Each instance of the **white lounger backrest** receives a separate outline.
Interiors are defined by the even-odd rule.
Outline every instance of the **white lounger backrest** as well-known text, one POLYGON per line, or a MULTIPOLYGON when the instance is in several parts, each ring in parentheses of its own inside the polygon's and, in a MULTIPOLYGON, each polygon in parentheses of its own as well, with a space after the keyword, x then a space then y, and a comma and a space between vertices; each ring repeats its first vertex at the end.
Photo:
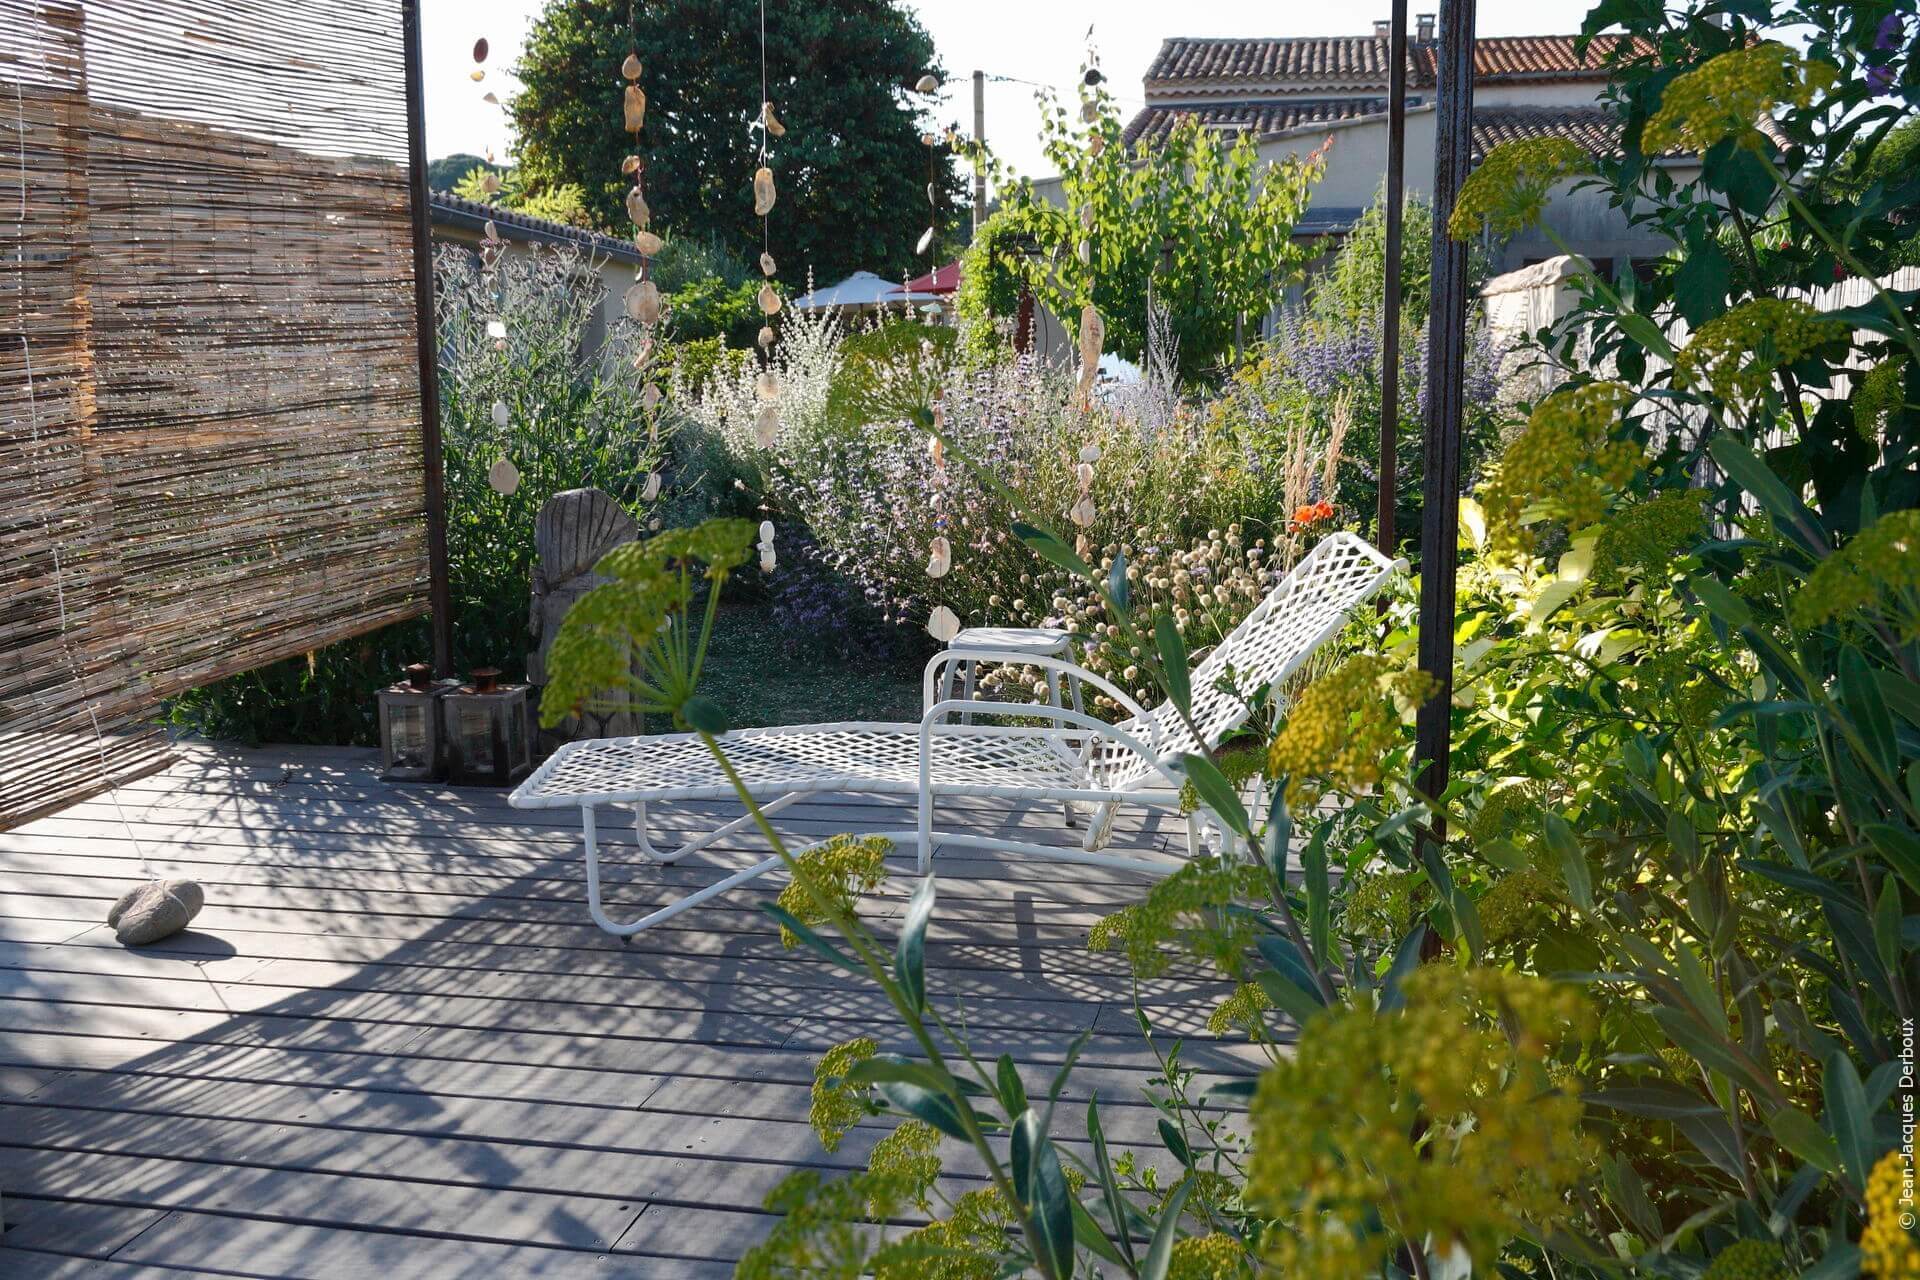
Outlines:
MULTIPOLYGON (((1193 720, 1210 746, 1244 722, 1248 711, 1240 699, 1217 688, 1223 675, 1232 671, 1236 687, 1249 694, 1263 685, 1275 688, 1299 669, 1319 646, 1341 630, 1354 607, 1371 597, 1402 562, 1390 560, 1364 539, 1343 530, 1328 536, 1283 577, 1249 616, 1215 647, 1191 675, 1193 720)), ((1194 740, 1175 708, 1165 703, 1116 727, 1145 743, 1157 742, 1161 759, 1195 750, 1194 740)), ((1152 767, 1131 753, 1102 751, 1089 767, 1103 788, 1124 789, 1145 779, 1152 767)))

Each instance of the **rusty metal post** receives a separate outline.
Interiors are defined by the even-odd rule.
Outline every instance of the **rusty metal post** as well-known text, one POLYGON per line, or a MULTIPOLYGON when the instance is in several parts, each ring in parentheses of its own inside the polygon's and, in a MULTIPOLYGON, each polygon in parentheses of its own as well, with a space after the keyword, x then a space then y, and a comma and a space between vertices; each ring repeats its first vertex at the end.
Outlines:
MULTIPOLYGON (((1428 796, 1440 797, 1448 784, 1460 469, 1460 451, 1469 252, 1447 234, 1447 222, 1471 167, 1475 0, 1443 0, 1439 35, 1430 304, 1426 382, 1425 468, 1420 566, 1419 666, 1437 678, 1439 692, 1417 713, 1416 756, 1424 764, 1419 783, 1428 796)), ((1436 816, 1431 838, 1445 841, 1445 823, 1436 816)))
POLYGON ((1385 241, 1385 269, 1381 351, 1381 417, 1379 429, 1378 505, 1375 544, 1391 556, 1396 541, 1397 469, 1397 432, 1399 412, 1402 238, 1404 203, 1404 181, 1407 0, 1392 0, 1389 39, 1388 151, 1384 191, 1385 241))
POLYGON ((423 471, 428 542, 429 588, 434 673, 440 677, 452 675, 452 609, 448 555, 444 469, 440 423, 430 208, 425 137, 422 49, 419 0, 402 0, 402 22, 406 64, 410 201, 411 205, 418 363, 421 393, 423 471))

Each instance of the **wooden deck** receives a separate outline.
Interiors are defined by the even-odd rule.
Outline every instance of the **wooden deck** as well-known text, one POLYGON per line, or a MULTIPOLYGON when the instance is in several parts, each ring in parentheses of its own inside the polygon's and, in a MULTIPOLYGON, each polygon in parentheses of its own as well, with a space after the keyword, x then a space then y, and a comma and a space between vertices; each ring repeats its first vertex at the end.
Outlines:
MULTIPOLYGON (((0 1276, 131 1278, 200 1275, 419 1278, 489 1276, 719 1277, 769 1226, 762 1198, 792 1168, 862 1164, 875 1132, 863 1129, 827 1156, 805 1123, 812 1066, 823 1047, 861 1033, 891 1038, 877 998, 803 951, 786 953, 757 904, 778 890, 778 876, 734 892, 622 945, 589 923, 573 816, 513 811, 497 793, 381 783, 368 751, 195 749, 175 769, 0 837, 0 1179, 8 1230, 0 1238, 0 1276), (102 923, 108 904, 142 877, 142 852, 155 873, 200 879, 209 903, 189 933, 139 952, 119 947, 102 923)), ((1071 865, 990 857, 941 859, 941 898, 929 939, 929 990, 964 1013, 981 1051, 1012 1053, 1037 1092, 1076 1034, 1092 1029, 1069 1100, 1100 1092, 1112 1140, 1158 1150, 1140 1086, 1159 1064, 1136 1030, 1123 962, 1084 948, 1089 923, 1140 895, 1143 878, 1071 865)), ((1205 1074, 1251 1071, 1245 1048, 1207 1041, 1203 1022, 1225 988, 1178 975, 1143 989, 1163 1032, 1192 1035, 1183 1056, 1205 1074)), ((666 868, 625 863, 611 871, 616 915, 746 862, 751 843, 666 868)), ((852 798, 787 810, 781 824, 795 833, 913 825, 895 804, 852 798)), ((1025 838, 1070 840, 1055 805, 1012 811, 982 802, 942 810, 949 830, 1018 824, 1025 838)), ((1124 825, 1115 851, 1181 848, 1179 822, 1124 825)), ((867 907, 889 937, 911 883, 900 875, 867 907)), ((1061 1137, 1084 1146, 1083 1107, 1062 1106, 1061 1137)), ((698 815, 661 813, 662 829, 698 815)), ((956 1180, 978 1170, 955 1158, 956 1180)))

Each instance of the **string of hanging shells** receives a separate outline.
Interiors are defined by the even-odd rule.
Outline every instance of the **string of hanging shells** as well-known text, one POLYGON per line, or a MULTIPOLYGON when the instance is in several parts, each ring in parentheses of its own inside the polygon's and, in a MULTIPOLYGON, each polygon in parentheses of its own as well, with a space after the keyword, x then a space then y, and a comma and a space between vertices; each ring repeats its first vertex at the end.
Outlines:
MULTIPOLYGON (((945 423, 943 393, 938 393, 930 408, 932 429, 928 438, 928 451, 934 472, 931 500, 936 533, 930 540, 926 570, 929 579, 944 578, 953 568, 951 542, 940 530, 946 526, 946 457, 942 435, 945 423)), ((929 205, 929 222, 915 246, 915 255, 927 253, 934 248, 939 215, 937 177, 938 147, 952 142, 951 132, 945 139, 938 133, 930 131, 922 134, 921 141, 928 149, 929 160, 926 193, 929 205)), ((939 605, 931 610, 925 628, 929 635, 942 644, 949 642, 961 629, 961 620, 949 606, 939 605)), ((915 93, 923 96, 937 93, 941 87, 938 77, 928 72, 920 76, 912 88, 915 93)))
MULTIPOLYGON (((620 174, 631 181, 623 206, 634 228, 631 241, 642 260, 637 278, 622 297, 626 316, 641 327, 640 337, 634 348, 633 365, 644 382, 641 398, 647 457, 657 460, 663 392, 657 378, 658 332, 667 309, 654 275, 654 262, 665 246, 663 238, 651 230, 651 210, 645 195, 646 159, 641 155, 639 138, 647 119, 648 97, 640 82, 645 67, 637 49, 630 50, 620 63, 622 126, 632 137, 631 149, 621 162, 620 174)), ((664 478, 658 469, 650 470, 642 486, 641 501, 651 503, 659 499, 664 478)), ((637 45, 635 10, 630 3, 629 24, 637 45)), ((656 515, 647 521, 649 529, 659 529, 662 520, 656 515)))
MULTIPOLYGON (((1079 364, 1077 397, 1081 411, 1091 411, 1106 334, 1105 322, 1091 300, 1091 291, 1080 315, 1077 335, 1079 364)), ((1092 552, 1088 531, 1097 517, 1091 490, 1100 449, 1091 444, 1082 450, 1075 472, 1077 498, 1068 515, 1077 529, 1076 552, 1084 558, 1092 552)), ((1096 66, 1090 66, 1084 74, 1081 88, 1082 120, 1091 125, 1099 120, 1098 86, 1103 78, 1096 66)), ((1094 255, 1093 235, 1094 219, 1091 203, 1080 208, 1081 237, 1076 248, 1081 264, 1092 267, 1094 255)), ((1106 143, 1097 128, 1089 131, 1087 143, 1090 156, 1098 157, 1106 143)))
MULTIPOLYGON (((764 319, 756 338, 761 367, 756 380, 757 405, 754 428, 755 442, 760 448, 770 449, 777 443, 781 422, 781 387, 778 372, 772 361, 772 347, 778 337, 772 323, 784 306, 774 280, 778 266, 771 252, 770 216, 779 198, 771 161, 771 140, 785 136, 787 129, 779 118, 770 96, 766 52, 766 3, 760 0, 760 105, 753 125, 758 131, 758 163, 751 181, 753 209, 762 224, 762 249, 757 262, 764 278, 755 298, 764 319)), ((759 561, 762 572, 771 573, 776 565, 773 521, 764 519, 760 526, 759 561)))
MULTIPOLYGON (((489 467, 487 477, 489 486, 504 497, 517 492, 521 479, 520 470, 509 455, 510 429, 512 422, 512 410, 505 400, 497 398, 490 405, 490 422, 498 438, 499 454, 489 467)), ((499 296, 492 286, 495 271, 504 252, 505 244, 494 221, 490 218, 485 222, 480 249, 480 259, 483 277, 489 284, 488 293, 499 296)), ((508 329, 503 316, 494 313, 484 320, 485 333, 495 349, 504 352, 507 348, 508 329)), ((472 50, 473 67, 469 73, 470 80, 478 85, 486 78, 485 64, 490 52, 490 42, 483 36, 475 41, 472 50)), ((479 183, 484 194, 490 197, 501 191, 502 180, 493 167, 494 155, 490 147, 485 154, 486 165, 479 183)), ((498 97, 489 90, 482 98, 488 105, 499 106, 498 97)))

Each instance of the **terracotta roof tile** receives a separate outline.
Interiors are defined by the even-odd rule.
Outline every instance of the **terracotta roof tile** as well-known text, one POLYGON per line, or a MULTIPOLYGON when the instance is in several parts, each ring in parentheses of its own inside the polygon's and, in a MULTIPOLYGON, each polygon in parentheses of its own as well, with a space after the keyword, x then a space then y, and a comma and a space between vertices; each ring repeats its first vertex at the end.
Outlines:
POLYGON ((1168 80, 1344 79, 1384 83, 1387 63, 1385 42, 1371 37, 1292 38, 1284 39, 1192 39, 1175 37, 1165 40, 1146 77, 1149 82, 1168 80))
POLYGON ((1485 155, 1492 147, 1516 140, 1547 136, 1568 137, 1594 155, 1609 154, 1619 146, 1619 121, 1609 109, 1597 107, 1485 107, 1474 110, 1473 139, 1476 158, 1485 155))
MULTIPOLYGON (((1255 38, 1167 38, 1145 76, 1148 89, 1157 89, 1274 82, 1384 89, 1387 79, 1387 41, 1380 36, 1362 35, 1346 37, 1255 38)), ((1476 76, 1481 79, 1601 77, 1610 37, 1597 37, 1583 59, 1576 52, 1574 35, 1485 37, 1476 41, 1476 76)), ((1408 41, 1408 84, 1428 88, 1435 84, 1436 43, 1408 41)), ((1652 49, 1643 40, 1635 43, 1642 53, 1652 49)))
MULTIPOLYGON (((1385 99, 1353 99, 1349 100, 1276 102, 1222 102, 1176 107, 1149 106, 1134 116, 1124 133, 1128 145, 1142 137, 1153 143, 1163 138, 1179 119, 1191 115, 1224 132, 1237 133, 1252 128, 1260 135, 1386 113, 1385 99)), ((1540 136, 1568 136, 1593 154, 1609 153, 1618 146, 1618 124, 1612 113, 1602 106, 1585 107, 1481 107, 1475 111, 1473 131, 1476 157, 1501 143, 1540 136)))
POLYGON ((1125 130, 1124 141, 1130 146, 1142 137, 1153 143, 1163 139, 1180 119, 1190 116, 1198 117, 1205 126, 1229 133, 1252 131, 1258 136, 1307 125, 1346 119, 1386 111, 1385 98, 1351 98, 1345 99, 1216 102, 1190 107, 1148 106, 1134 116, 1125 130))

